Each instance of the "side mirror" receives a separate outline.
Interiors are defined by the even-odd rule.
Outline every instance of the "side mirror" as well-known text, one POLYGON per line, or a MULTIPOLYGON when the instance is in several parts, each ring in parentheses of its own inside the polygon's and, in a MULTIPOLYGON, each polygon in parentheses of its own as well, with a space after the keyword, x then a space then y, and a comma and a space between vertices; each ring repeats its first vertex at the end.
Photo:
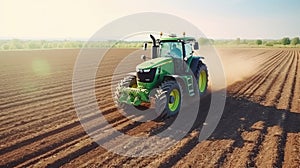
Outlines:
POLYGON ((146 61, 146 56, 145 55, 141 55, 141 59, 144 61, 146 61))
POLYGON ((199 50, 199 44, 200 43, 196 42, 194 44, 194 50, 199 50))
POLYGON ((143 50, 147 50, 147 43, 146 41, 143 45, 143 50))

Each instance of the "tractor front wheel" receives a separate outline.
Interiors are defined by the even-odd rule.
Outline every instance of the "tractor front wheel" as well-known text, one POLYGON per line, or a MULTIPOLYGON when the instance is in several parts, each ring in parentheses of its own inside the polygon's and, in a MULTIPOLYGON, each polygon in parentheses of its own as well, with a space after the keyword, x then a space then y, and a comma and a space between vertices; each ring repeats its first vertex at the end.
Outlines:
POLYGON ((180 87, 176 81, 172 80, 170 81, 166 81, 162 83, 160 87, 156 90, 155 99, 155 109, 156 113, 161 117, 159 118, 165 118, 176 114, 179 112, 181 105, 181 91, 180 87))

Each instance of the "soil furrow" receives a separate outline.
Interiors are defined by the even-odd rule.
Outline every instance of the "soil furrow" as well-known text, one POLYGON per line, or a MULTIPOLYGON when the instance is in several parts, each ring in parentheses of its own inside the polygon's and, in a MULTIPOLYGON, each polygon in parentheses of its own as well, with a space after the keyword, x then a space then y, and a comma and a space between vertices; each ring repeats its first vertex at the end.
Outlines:
MULTIPOLYGON (((271 57, 272 58, 268 58, 268 60, 261 63, 261 68, 251 77, 242 82, 239 83, 241 83, 240 86, 237 87, 236 84, 233 90, 233 94, 238 94, 239 92, 243 93, 243 92, 248 90, 249 88, 254 87, 248 83, 251 82, 258 80, 257 78, 259 78, 261 74, 262 71, 265 71, 269 69, 274 64, 278 62, 279 61, 277 60, 282 58, 277 56, 284 51, 281 51, 279 52, 271 57), (245 83, 246 85, 246 86, 244 85, 245 83), (268 66, 263 66, 266 65, 268 66)), ((257 86, 259 86, 258 84, 257 86)))
MULTIPOLYGON (((278 76, 275 77, 272 83, 272 86, 265 95, 265 99, 262 103, 267 106, 277 106, 278 109, 278 103, 280 99, 283 92, 284 86, 291 86, 289 85, 293 83, 288 83, 289 75, 290 74, 294 75, 294 73, 290 73, 290 71, 292 67, 294 59, 294 56, 291 52, 290 54, 286 56, 288 60, 285 64, 284 62, 283 65, 281 69, 278 73, 278 76)), ((287 92, 290 93, 290 90, 287 92)))
MULTIPOLYGON (((82 130, 81 126, 79 122, 75 122, 75 123, 66 129, 58 130, 61 132, 57 132, 57 131, 53 132, 51 136, 47 135, 50 139, 45 139, 45 137, 44 137, 40 140, 50 142, 50 145, 43 147, 43 146, 48 144, 43 143, 39 143, 36 138, 35 141, 29 140, 31 141, 24 141, 30 144, 30 146, 36 144, 39 146, 37 147, 30 147, 36 149, 40 148, 39 150, 32 153, 29 153, 26 155, 23 154, 22 158, 5 164, 5 165, 9 167, 11 166, 15 166, 24 162, 35 158, 35 156, 38 156, 48 152, 52 150, 54 150, 59 147, 66 143, 68 143, 78 139, 79 138, 86 136, 86 132, 82 130), (65 132, 72 136, 68 138, 66 136, 61 142, 61 139, 57 140, 51 140, 51 138, 55 138, 58 137, 66 135, 65 132), (29 143, 30 142, 34 142, 33 143, 29 143)), ((93 127, 88 130, 87 131, 87 132, 91 132, 95 131, 104 126, 105 126, 105 123, 101 124, 102 123, 95 123, 93 127)), ((16 150, 20 150, 20 148, 16 147, 11 147, 4 151, 7 156, 7 152, 10 151, 16 150)), ((117 122, 119 120, 116 120, 115 115, 111 115, 110 118, 116 121, 113 122, 117 122)), ((21 148, 28 148, 24 142, 17 146, 23 145, 22 146, 21 148)), ((91 117, 90 119, 86 120, 86 122, 91 122, 96 117, 91 117)), ((130 122, 128 123, 118 124, 118 126, 125 125, 124 130, 125 130, 126 124, 127 126, 130 122)), ((14 157, 16 158, 15 152, 13 152, 14 157)), ((126 129, 130 129, 132 127, 127 127, 126 129)), ((108 121, 112 122, 114 121, 110 120, 108 121)), ((120 119, 124 118, 125 117, 121 117, 120 119)), ((40 138, 42 137, 37 137, 40 138)))
POLYGON ((265 66, 265 68, 260 70, 259 74, 257 74, 256 79, 250 80, 249 87, 246 89, 245 90, 243 94, 248 98, 251 98, 255 92, 259 89, 260 89, 260 86, 265 83, 268 79, 271 74, 272 76, 273 71, 277 69, 281 62, 284 61, 285 58, 280 56, 280 54, 276 57, 279 58, 273 61, 275 62, 273 62, 267 66, 265 66))
POLYGON ((284 86, 281 86, 281 88, 279 93, 281 93, 276 96, 277 100, 276 101, 276 106, 278 109, 282 109, 291 110, 292 104, 292 100, 295 94, 294 92, 296 83, 297 68, 298 70, 297 63, 297 56, 295 52, 294 52, 291 65, 290 66, 284 81, 284 86))
POLYGON ((294 112, 300 113, 300 76, 299 78, 300 72, 300 51, 298 51, 297 54, 297 59, 296 64, 297 62, 295 73, 293 82, 292 86, 293 86, 291 93, 293 95, 292 100, 289 100, 290 105, 291 107, 291 111, 294 112))
POLYGON ((285 68, 285 64, 290 61, 289 59, 285 58, 271 74, 264 82, 263 87, 260 87, 252 93, 254 101, 260 102, 260 103, 264 101, 265 102, 267 101, 266 96, 269 93, 273 86, 273 83, 281 76, 280 72, 282 72, 285 68))

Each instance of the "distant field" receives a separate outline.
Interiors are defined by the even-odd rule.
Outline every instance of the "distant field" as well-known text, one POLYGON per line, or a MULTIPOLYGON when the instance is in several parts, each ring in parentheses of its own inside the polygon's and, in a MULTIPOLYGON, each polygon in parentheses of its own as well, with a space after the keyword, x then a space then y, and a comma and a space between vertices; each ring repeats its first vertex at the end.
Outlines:
MULTIPOLYGON (((0 51, 15 50, 29 50, 66 49, 70 49, 91 48, 142 48, 144 41, 120 41, 116 40, 104 41, 82 41, 60 40, 24 40, 15 39, 11 40, 0 40, 0 51)), ((291 40, 289 39, 288 45, 280 40, 259 40, 261 39, 255 40, 239 39, 216 40, 203 38, 200 38, 199 41, 200 46, 211 45, 217 47, 240 48, 300 48, 300 42, 299 38, 295 38, 291 40)))
MULTIPOLYGON (((80 49, 68 49, 21 51, 0 51, 0 74, 1 78, 0 101, 0 167, 55 167, 59 166, 66 167, 163 167, 220 167, 300 167, 300 49, 296 48, 219 48, 218 52, 222 58, 228 83, 225 109, 220 123, 210 138, 198 144, 198 136, 202 126, 203 118, 210 105, 210 96, 205 97, 201 102, 199 117, 190 133, 173 147, 157 156, 134 158, 116 155, 99 146, 86 134, 77 118, 72 97, 72 83, 73 67, 80 49)), ((148 135, 167 126, 173 119, 169 119, 164 122, 149 122, 141 123, 125 118, 115 106, 111 96, 111 77, 117 64, 127 55, 136 49, 112 49, 105 57, 101 65, 102 71, 96 75, 96 95, 100 106, 104 109, 103 113, 107 120, 117 129, 131 135, 148 135)), ((135 70, 135 65, 141 61, 138 57, 129 66, 128 71, 135 70)), ((90 55, 104 52, 100 49, 90 49, 90 55)), ((95 123, 95 127, 100 125, 103 123, 95 123)), ((81 88, 83 92, 89 88, 81 88)), ((213 65, 207 66, 214 69, 213 65)))

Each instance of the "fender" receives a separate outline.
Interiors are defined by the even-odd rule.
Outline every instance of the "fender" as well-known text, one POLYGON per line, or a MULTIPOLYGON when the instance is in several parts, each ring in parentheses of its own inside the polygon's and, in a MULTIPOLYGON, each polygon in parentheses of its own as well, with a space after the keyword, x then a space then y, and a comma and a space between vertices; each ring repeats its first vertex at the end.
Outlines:
POLYGON ((176 75, 166 75, 165 74, 163 82, 164 81, 168 79, 179 80, 183 79, 180 77, 182 76, 176 75))
POLYGON ((191 60, 192 58, 190 65, 190 69, 193 73, 195 76, 196 74, 197 67, 199 62, 203 62, 200 60, 205 58, 204 57, 200 57, 198 56, 196 57, 192 57, 191 60))
POLYGON ((194 87, 189 88, 189 86, 193 86, 193 82, 192 78, 193 79, 192 75, 183 75, 185 76, 177 75, 168 75, 164 77, 164 80, 168 79, 172 79, 177 81, 179 84, 181 90, 184 90, 188 92, 190 96, 193 96, 194 94, 194 87))

